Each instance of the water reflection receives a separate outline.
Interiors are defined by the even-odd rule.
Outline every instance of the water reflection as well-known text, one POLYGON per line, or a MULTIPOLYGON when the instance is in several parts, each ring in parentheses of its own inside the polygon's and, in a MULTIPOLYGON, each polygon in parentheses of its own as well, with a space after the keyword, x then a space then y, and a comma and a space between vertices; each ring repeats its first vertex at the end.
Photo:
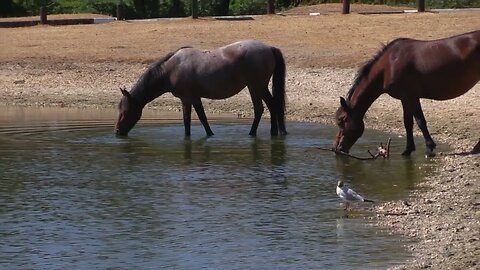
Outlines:
MULTIPOLYGON (((339 178, 348 183, 355 186, 355 190, 365 194, 373 194, 368 196, 378 200, 390 200, 399 191, 413 190, 417 181, 424 173, 423 169, 428 171, 428 166, 432 166, 434 162, 430 160, 418 160, 419 157, 414 155, 413 158, 405 158, 395 151, 388 160, 381 158, 374 160, 370 160, 366 161, 354 159, 344 156, 335 156, 335 167, 339 174, 339 178), (419 167, 419 163, 424 165, 419 167), (426 165, 427 167, 421 167, 426 165)), ((400 150, 402 146, 400 141, 395 141, 392 145, 392 149, 400 150)), ((365 155, 366 151, 361 148, 358 152, 365 155)))
POLYGON ((224 145, 224 140, 219 144, 220 139, 207 137, 197 138, 186 138, 171 142, 167 145, 159 145, 157 140, 152 139, 139 136, 129 136, 131 137, 116 138, 119 140, 115 149, 111 149, 115 152, 109 154, 117 163, 125 165, 145 162, 149 162, 148 159, 173 164, 192 164, 196 162, 214 162, 218 164, 226 163, 230 163, 236 160, 240 163, 248 163, 253 165, 264 164, 266 157, 270 159, 269 165, 282 167, 286 162, 287 149, 284 138, 265 139, 252 137, 245 141, 249 147, 245 145, 224 145))

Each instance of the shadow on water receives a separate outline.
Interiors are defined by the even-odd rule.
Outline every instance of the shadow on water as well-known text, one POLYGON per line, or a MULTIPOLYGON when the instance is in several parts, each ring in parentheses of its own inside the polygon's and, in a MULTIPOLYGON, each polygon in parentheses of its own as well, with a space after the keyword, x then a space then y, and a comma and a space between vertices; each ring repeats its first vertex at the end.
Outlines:
MULTIPOLYGON (((261 123, 257 138, 248 137, 250 121, 212 121, 213 137, 204 137, 204 130, 198 123, 192 127, 192 138, 184 139, 182 121, 144 120, 124 139, 112 135, 113 112, 83 114, 80 110, 67 117, 62 112, 60 120, 53 115, 38 118, 41 113, 35 112, 35 117, 25 113, 14 121, 0 119, 0 197, 3 203, 0 207, 0 242, 0 259, 7 269, 24 268, 46 269, 67 267, 78 268, 113 268, 248 269, 262 266, 266 269, 383 268, 401 261, 409 256, 400 239, 383 233, 361 218, 346 218, 343 208, 335 194, 335 185, 338 178, 342 178, 360 192, 380 201, 403 198, 428 171, 432 163, 418 156, 406 160, 399 155, 403 140, 393 140, 393 159, 368 162, 343 158, 314 149, 319 146, 328 147, 336 130, 329 127, 308 123, 288 123, 289 136, 270 139, 267 121, 261 123)), ((359 142, 356 151, 361 152, 386 138, 385 134, 369 131, 359 142)), ((351 216, 364 216, 361 205, 351 216)))

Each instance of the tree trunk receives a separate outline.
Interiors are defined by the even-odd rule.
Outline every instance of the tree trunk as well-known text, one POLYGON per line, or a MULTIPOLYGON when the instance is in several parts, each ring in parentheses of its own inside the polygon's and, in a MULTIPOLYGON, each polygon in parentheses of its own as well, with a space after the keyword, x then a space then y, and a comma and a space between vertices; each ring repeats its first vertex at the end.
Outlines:
POLYGON ((145 18, 146 12, 145 0, 134 0, 134 5, 135 9, 140 16, 141 18, 145 18))
POLYGON ((47 24, 47 7, 45 6, 41 6, 40 9, 40 23, 43 24, 47 24))
POLYGON ((197 19, 198 17, 198 0, 192 0, 191 7, 192 14, 191 14, 193 19, 197 19))
POLYGON ((275 0, 268 0, 267 3, 267 14, 275 14, 275 0))
POLYGON ((224 16, 228 15, 229 9, 230 0, 220 0, 219 7, 218 12, 219 10, 219 14, 217 15, 224 16))
POLYGON ((418 0, 418 10, 416 11, 421 12, 425 12, 425 0, 418 0))
POLYGON ((349 14, 350 12, 350 0, 343 0, 343 5, 342 14, 349 14))

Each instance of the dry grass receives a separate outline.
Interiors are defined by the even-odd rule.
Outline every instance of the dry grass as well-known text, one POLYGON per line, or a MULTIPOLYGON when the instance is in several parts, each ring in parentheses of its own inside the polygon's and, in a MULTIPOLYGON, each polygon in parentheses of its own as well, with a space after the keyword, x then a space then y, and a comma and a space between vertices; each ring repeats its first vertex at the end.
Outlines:
MULTIPOLYGON (((317 67, 324 66, 343 67, 356 66, 369 58, 384 44, 398 37, 407 37, 423 39, 431 39, 444 37, 473 30, 478 30, 480 26, 480 12, 468 12, 368 15, 330 13, 334 6, 330 5, 320 5, 289 12, 304 15, 313 10, 328 14, 317 16, 260 16, 248 21, 220 21, 209 18, 194 20, 188 18, 171 20, 166 19, 146 22, 119 22, 97 25, 41 26, 20 28, 0 29, 0 62, 35 58, 53 62, 59 61, 88 62, 107 61, 150 62, 179 47, 187 45, 206 48, 219 46, 242 39, 258 39, 282 49, 289 65, 300 67, 317 67)), ((341 11, 341 6, 337 3, 336 7, 341 11)), ((352 10, 356 10, 356 5, 352 5, 352 10)))

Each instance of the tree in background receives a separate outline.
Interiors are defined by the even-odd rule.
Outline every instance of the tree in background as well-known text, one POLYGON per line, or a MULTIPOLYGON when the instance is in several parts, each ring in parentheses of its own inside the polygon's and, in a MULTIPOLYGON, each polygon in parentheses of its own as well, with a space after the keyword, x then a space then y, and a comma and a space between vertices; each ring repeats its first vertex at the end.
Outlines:
POLYGON ((275 14, 275 0, 267 0, 267 14, 275 14))
POLYGON ((0 3, 0 16, 3 17, 7 17, 24 15, 26 12, 25 8, 12 0, 1 0, 0 3))
POLYGON ((200 4, 199 5, 200 9, 199 12, 204 16, 225 16, 229 14, 230 0, 200 0, 200 4))
MULTIPOLYGON (((4 17, 19 16, 26 16, 39 15, 40 7, 42 3, 46 3, 49 14, 68 13, 98 13, 116 16, 116 6, 121 1, 125 4, 126 19, 139 18, 170 17, 187 16, 191 14, 191 0, 4 0, 0 0, 0 16, 4 17)), ((197 0, 199 3, 199 15, 204 16, 233 15, 265 14, 268 6, 270 12, 286 9, 300 5, 306 5, 324 3, 328 2, 333 3, 340 3, 342 0, 197 0)), ((480 0, 426 0, 426 5, 427 9, 440 8, 455 8, 480 7, 480 0)), ((356 0, 355 3, 375 4, 380 3, 389 5, 416 6, 416 1, 408 0, 356 0)))
POLYGON ((216 1, 216 8, 214 11, 214 15, 218 15, 223 16, 228 15, 230 3, 230 0, 214 0, 215 3, 216 1))
POLYGON ((140 17, 145 18, 146 14, 146 9, 145 0, 134 0, 134 7, 136 11, 139 15, 140 17))
POLYGON ((229 14, 232 15, 254 15, 265 14, 267 10, 266 11, 267 4, 266 0, 232 0, 230 5, 229 14))

